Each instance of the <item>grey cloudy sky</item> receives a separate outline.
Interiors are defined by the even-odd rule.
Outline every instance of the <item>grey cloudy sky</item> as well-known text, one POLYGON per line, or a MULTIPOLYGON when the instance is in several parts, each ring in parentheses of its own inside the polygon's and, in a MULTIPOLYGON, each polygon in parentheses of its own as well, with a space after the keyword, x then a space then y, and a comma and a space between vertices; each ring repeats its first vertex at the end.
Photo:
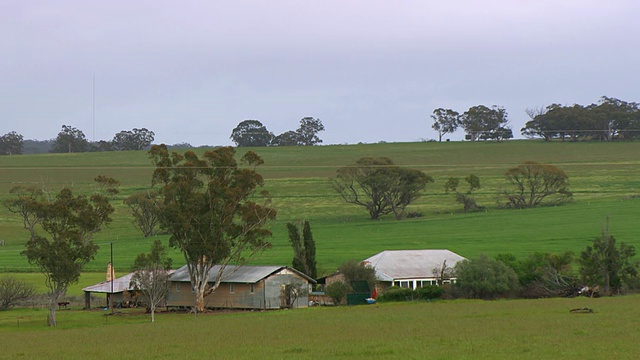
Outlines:
MULTIPOLYGON (((89 140, 110 140, 118 131, 146 127, 156 132, 156 142, 221 145, 230 144, 229 134, 242 119, 258 119, 276 134, 296 129, 302 116, 319 117, 327 130, 319 135, 325 144, 436 139, 429 116, 439 106, 463 112, 476 104, 505 106, 516 135, 527 120, 525 109, 555 104, 594 103, 603 95, 630 101, 640 101, 640 46, 640 2, 635 0, 523 0, 393 1, 362 0, 282 1, 132 1, 59 1, 0 0, 0 135, 15 130, 27 139, 53 139, 64 123, 83 130, 89 140), (95 76, 95 128, 93 120, 93 80, 95 76)), ((450 137, 458 140, 463 133, 450 137)))

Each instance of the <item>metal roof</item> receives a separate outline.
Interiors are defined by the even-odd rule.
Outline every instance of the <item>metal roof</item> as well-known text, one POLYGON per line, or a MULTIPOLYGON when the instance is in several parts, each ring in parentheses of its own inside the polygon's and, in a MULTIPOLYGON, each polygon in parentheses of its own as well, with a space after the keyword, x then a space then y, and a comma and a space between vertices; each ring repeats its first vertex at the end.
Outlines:
POLYGON ((363 263, 370 265, 375 269, 378 280, 383 281, 392 281, 400 279, 409 279, 434 278, 433 270, 441 268, 445 260, 448 267, 454 267, 457 262, 466 259, 455 253, 445 249, 439 249, 437 250, 389 250, 378 253, 363 261, 363 263))
MULTIPOLYGON (((123 276, 119 278, 114 279, 113 284, 113 292, 112 291, 112 281, 104 281, 94 285, 83 288, 82 290, 86 292, 107 293, 118 293, 122 292, 125 290, 130 291, 135 289, 129 285, 132 277, 134 273, 133 272, 123 276)), ((168 270, 168 273, 171 274, 174 270, 168 270)))
POLYGON ((130 285, 130 280, 134 273, 130 273, 126 275, 119 278, 114 279, 113 284, 113 292, 112 291, 112 281, 104 281, 98 284, 86 287, 81 290, 88 292, 105 293, 119 293, 125 290, 129 291, 134 289, 130 285))
MULTIPOLYGON (((221 282, 230 283, 256 283, 265 278, 283 269, 287 269, 308 280, 315 283, 315 280, 296 270, 285 266, 243 266, 227 265, 224 270, 221 282)), ((177 282, 190 282, 190 279, 187 267, 186 265, 177 270, 171 275, 170 280, 177 282)), ((220 265, 215 265, 209 272, 210 280, 215 279, 220 269, 220 265)))

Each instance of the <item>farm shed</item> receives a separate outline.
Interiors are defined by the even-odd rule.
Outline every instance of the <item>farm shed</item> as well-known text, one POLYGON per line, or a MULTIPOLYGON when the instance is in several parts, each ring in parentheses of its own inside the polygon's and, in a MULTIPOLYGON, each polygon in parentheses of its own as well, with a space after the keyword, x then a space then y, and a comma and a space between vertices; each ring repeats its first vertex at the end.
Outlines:
MULTIPOLYGON (((438 285, 438 273, 446 262, 446 268, 453 268, 460 261, 465 260, 465 258, 455 253, 445 249, 439 249, 437 250, 390 250, 384 251, 363 260, 363 263, 369 265, 375 269, 377 279, 380 283, 380 288, 384 289, 390 286, 395 286, 415 289, 427 285, 438 285)), ((455 278, 445 278, 443 283, 449 283, 455 281, 455 278)))
MULTIPOLYGON (((211 294, 205 298, 206 307, 211 308, 264 309, 273 309, 299 307, 308 307, 309 285, 315 283, 315 280, 292 268, 281 266, 236 266, 228 265, 223 272, 220 286, 211 294)), ((170 288, 167 303, 167 307, 191 307, 195 305, 195 296, 193 292, 187 267, 183 266, 172 274, 170 278, 170 288)), ((211 282, 220 270, 220 266, 216 265, 209 272, 211 282)))
POLYGON ((91 293, 102 293, 106 294, 106 302, 108 306, 110 300, 113 299, 115 305, 124 302, 124 291, 133 291, 134 289, 130 287, 130 283, 133 272, 112 281, 104 281, 94 285, 83 288, 85 295, 85 309, 90 309, 91 305, 91 293))

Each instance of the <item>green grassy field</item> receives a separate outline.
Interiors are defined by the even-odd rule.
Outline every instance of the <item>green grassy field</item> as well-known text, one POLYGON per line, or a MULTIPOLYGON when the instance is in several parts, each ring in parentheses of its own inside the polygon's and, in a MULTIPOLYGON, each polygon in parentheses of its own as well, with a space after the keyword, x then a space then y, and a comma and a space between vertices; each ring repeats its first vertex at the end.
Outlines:
MULTIPOLYGON (((279 212, 277 220, 270 224, 273 247, 256 259, 255 264, 289 264, 292 256, 285 229, 286 222, 302 219, 310 220, 317 245, 317 258, 321 272, 330 273, 346 259, 363 259, 385 249, 410 249, 447 248, 466 257, 509 252, 521 257, 536 251, 579 251, 597 236, 608 215, 612 233, 617 239, 640 247, 640 199, 633 196, 640 194, 640 142, 602 143, 545 143, 537 141, 509 141, 501 143, 452 142, 448 143, 404 143, 308 147, 256 148, 266 162, 258 171, 265 176, 267 189, 273 194, 273 205, 279 212), (329 180, 337 168, 353 163, 362 156, 388 156, 398 164, 422 170, 435 178, 435 183, 429 185, 426 194, 408 209, 424 214, 421 218, 396 221, 391 217, 378 221, 369 220, 363 208, 344 203, 332 189, 329 180), (496 195, 504 185, 503 173, 509 168, 527 160, 550 163, 562 168, 569 176, 575 201, 564 206, 515 211, 496 209, 496 195), (449 176, 465 176, 471 173, 479 175, 482 185, 476 196, 479 204, 488 207, 486 212, 463 214, 452 196, 444 194, 444 183, 449 176)), ((147 250, 153 239, 144 239, 131 223, 129 212, 122 204, 122 197, 149 187, 153 169, 145 151, 75 154, 54 154, 0 157, 0 199, 7 197, 10 188, 19 184, 43 185, 54 190, 71 185, 78 191, 90 191, 95 175, 104 174, 122 181, 121 194, 114 204, 117 208, 112 225, 97 236, 96 241, 101 247, 96 259, 85 268, 89 273, 69 292, 79 296, 81 287, 93 284, 105 274, 110 255, 109 248, 113 244, 115 265, 118 275, 127 273, 136 255, 147 250)), ((0 271, 10 273, 34 271, 20 254, 27 234, 19 219, 5 209, 0 207, 0 240, 5 240, 5 246, 0 246, 0 271)), ((173 251, 176 266, 183 263, 181 255, 173 251)), ((41 275, 32 274, 33 281, 40 283, 41 275)))
POLYGON ((637 310, 638 295, 610 298, 584 298, 529 300, 474 301, 466 300, 402 303, 330 308, 320 307, 287 311, 200 314, 197 319, 187 313, 165 313, 157 315, 155 324, 148 323, 149 318, 138 310, 107 316, 105 311, 62 310, 58 312, 58 328, 46 328, 46 309, 22 309, 0 313, 1 358, 9 359, 86 359, 90 358, 113 359, 131 358, 142 359, 256 359, 362 359, 367 358, 390 359, 501 359, 633 359, 637 357, 640 334, 640 314, 637 310), (595 313, 581 314, 570 313, 569 309, 590 307, 595 313))

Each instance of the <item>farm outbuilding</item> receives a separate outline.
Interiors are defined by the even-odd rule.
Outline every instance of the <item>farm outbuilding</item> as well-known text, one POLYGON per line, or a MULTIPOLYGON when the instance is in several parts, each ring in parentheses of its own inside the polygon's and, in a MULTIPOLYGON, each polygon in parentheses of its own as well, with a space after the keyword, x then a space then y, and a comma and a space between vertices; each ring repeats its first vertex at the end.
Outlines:
POLYGON ((459 261, 465 260, 465 258, 451 251, 444 249, 438 249, 436 250, 390 250, 384 251, 363 260, 363 263, 374 268, 381 289, 391 286, 401 287, 415 289, 427 285, 439 285, 439 282, 446 283, 454 282, 455 278, 451 276, 439 276, 443 266, 451 270, 459 261))
MULTIPOLYGON (((308 307, 308 300, 310 284, 314 284, 315 280, 296 270, 285 266, 244 266, 240 267, 229 265, 224 270, 219 287, 211 294, 205 297, 206 308, 266 309, 308 307)), ((167 301, 167 307, 191 307, 195 305, 195 295, 192 289, 187 267, 183 266, 172 274, 170 278, 170 289, 167 301)), ((219 264, 210 269, 210 281, 213 282, 220 269, 219 264)))
POLYGON ((108 307, 111 300, 115 305, 120 304, 125 300, 124 295, 125 291, 130 292, 134 290, 129 284, 134 273, 130 273, 112 281, 104 281, 95 285, 90 286, 83 288, 85 295, 85 309, 89 309, 91 306, 91 295, 96 293, 105 294, 106 296, 106 303, 108 307))

